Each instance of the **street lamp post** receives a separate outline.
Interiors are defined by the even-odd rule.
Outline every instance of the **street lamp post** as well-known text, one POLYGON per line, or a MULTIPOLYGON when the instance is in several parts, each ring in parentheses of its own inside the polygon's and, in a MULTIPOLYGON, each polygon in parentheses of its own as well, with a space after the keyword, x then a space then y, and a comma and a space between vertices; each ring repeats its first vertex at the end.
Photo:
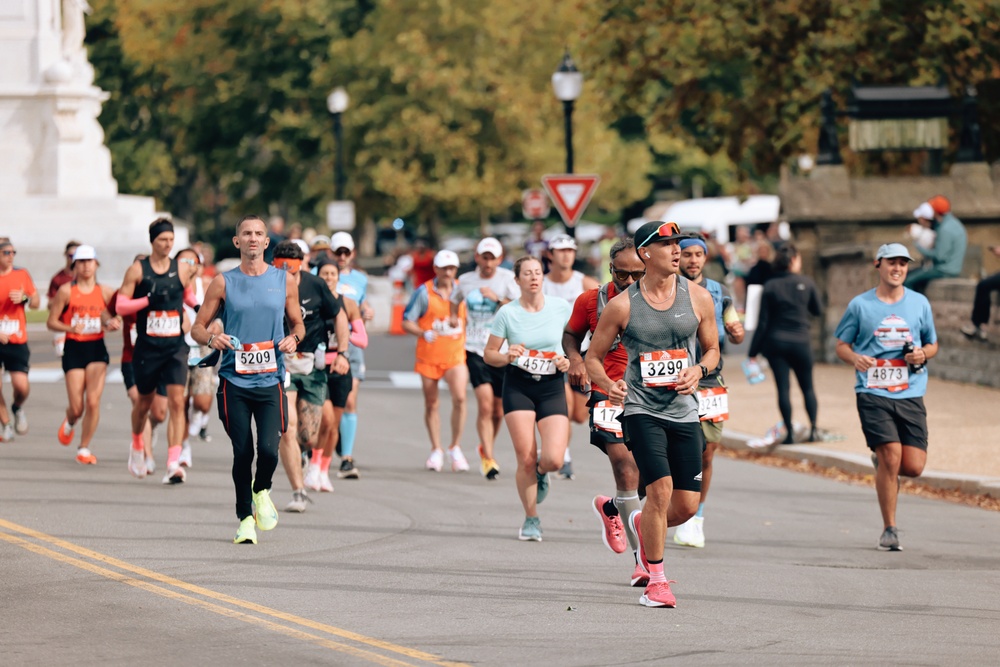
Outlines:
MULTIPOLYGON (((573 144, 572 137, 572 116, 575 102, 581 94, 583 82, 583 77, 576 67, 574 62, 567 49, 558 68, 552 75, 552 84, 555 95, 563 104, 565 128, 566 164, 566 174, 574 174, 573 144)), ((566 233, 575 238, 575 229, 566 224, 566 233)))
POLYGON ((327 108, 333 116, 336 150, 334 170, 335 196, 336 201, 343 201, 345 180, 343 160, 342 115, 349 105, 349 98, 345 88, 337 86, 329 95, 327 99, 327 108))

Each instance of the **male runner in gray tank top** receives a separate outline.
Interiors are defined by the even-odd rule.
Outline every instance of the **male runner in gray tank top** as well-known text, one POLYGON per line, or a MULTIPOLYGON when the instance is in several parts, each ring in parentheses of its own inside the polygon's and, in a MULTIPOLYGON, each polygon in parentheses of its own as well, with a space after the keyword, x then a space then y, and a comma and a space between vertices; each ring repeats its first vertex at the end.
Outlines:
POLYGON ((649 581, 639 603, 653 607, 674 607, 676 602, 663 571, 663 554, 667 528, 685 523, 696 511, 700 496, 702 451, 704 442, 694 393, 700 379, 708 375, 719 363, 720 355, 713 301, 708 291, 679 275, 681 233, 676 223, 648 222, 635 233, 635 248, 646 269, 644 277, 609 302, 597 324, 586 359, 586 368, 592 383, 607 395, 613 404, 623 404, 622 431, 646 486, 645 511, 634 510, 629 520, 640 541, 640 560, 649 572, 649 581), (604 358, 619 335, 629 357, 624 379, 612 383, 603 366, 604 358), (702 361, 696 365, 696 342, 702 346, 702 361))

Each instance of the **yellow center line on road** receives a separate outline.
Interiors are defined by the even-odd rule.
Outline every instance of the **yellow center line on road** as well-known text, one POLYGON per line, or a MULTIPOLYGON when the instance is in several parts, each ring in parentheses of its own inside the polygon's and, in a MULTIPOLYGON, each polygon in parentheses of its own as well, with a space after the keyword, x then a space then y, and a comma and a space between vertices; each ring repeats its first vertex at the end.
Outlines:
MULTIPOLYGON (((435 655, 366 636, 220 593, 122 561, 32 529, 0 519, 0 527, 142 577, 239 608, 379 649, 401 655, 421 662, 447 667, 469 667, 463 663, 447 661, 435 655)), ((318 636, 262 618, 231 609, 113 571, 87 561, 60 553, 7 533, 0 532, 0 539, 32 552, 152 593, 190 604, 227 617, 262 626, 279 633, 338 651, 347 653, 387 667, 408 666, 412 664, 318 636)))

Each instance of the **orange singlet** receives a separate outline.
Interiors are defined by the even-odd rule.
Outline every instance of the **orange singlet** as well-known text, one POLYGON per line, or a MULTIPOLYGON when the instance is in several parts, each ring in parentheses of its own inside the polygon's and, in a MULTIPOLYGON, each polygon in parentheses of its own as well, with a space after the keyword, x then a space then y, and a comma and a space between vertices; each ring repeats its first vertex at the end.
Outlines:
POLYGON ((450 314, 450 301, 441 296, 434 288, 434 280, 424 283, 428 296, 427 311, 416 321, 422 330, 432 329, 439 335, 433 343, 428 342, 422 337, 418 338, 416 350, 416 362, 415 369, 419 374, 432 379, 440 379, 448 369, 466 362, 464 325, 466 314, 464 300, 460 306, 458 315, 459 327, 453 327, 449 324, 450 314))
POLYGON ((100 315, 107 308, 100 285, 96 284, 88 294, 81 291, 77 283, 72 281, 69 302, 60 319, 65 324, 73 326, 82 321, 84 325, 83 333, 67 332, 67 339, 82 342, 99 340, 104 337, 104 333, 100 315))

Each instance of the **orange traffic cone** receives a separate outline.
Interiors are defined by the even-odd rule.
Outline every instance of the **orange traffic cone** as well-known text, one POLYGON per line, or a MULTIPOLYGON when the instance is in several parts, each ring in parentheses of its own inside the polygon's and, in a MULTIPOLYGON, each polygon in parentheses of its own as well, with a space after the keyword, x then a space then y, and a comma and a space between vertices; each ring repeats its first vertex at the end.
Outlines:
POLYGON ((402 327, 403 317, 406 302, 405 295, 404 281, 393 281, 392 303, 391 318, 389 330, 389 335, 405 335, 406 333, 402 327))

